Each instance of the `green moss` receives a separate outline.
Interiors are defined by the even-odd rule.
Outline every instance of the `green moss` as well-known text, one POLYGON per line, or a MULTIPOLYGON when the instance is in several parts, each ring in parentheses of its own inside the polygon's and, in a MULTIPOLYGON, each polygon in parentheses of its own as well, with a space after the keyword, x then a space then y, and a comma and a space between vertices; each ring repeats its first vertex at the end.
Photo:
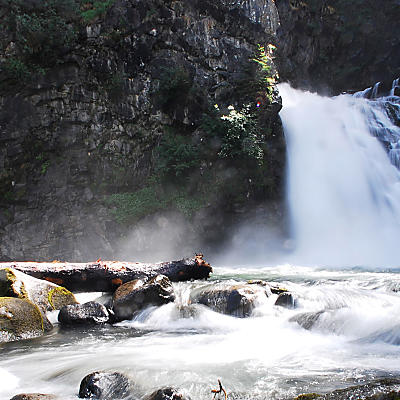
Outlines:
POLYGON ((20 286, 16 289, 15 285, 17 281, 17 278, 12 269, 8 268, 0 269, 0 297, 13 297, 24 298, 28 299, 28 294, 24 285, 21 281, 20 286))
POLYGON ((206 205, 206 196, 200 193, 191 195, 185 188, 180 188, 174 187, 164 188, 159 184, 148 184, 150 185, 135 192, 119 193, 113 194, 107 197, 106 202, 109 206, 113 207, 110 212, 118 223, 123 224, 129 224, 134 223, 146 216, 148 216, 160 211, 171 210, 175 210, 181 212, 185 217, 190 218, 194 215, 194 213, 206 205))
POLYGON ((53 310, 57 310, 61 309, 64 305, 74 304, 78 302, 76 300, 72 292, 63 287, 56 287, 52 289, 51 289, 48 294, 48 302, 52 308, 53 310))
POLYGON ((89 0, 84 2, 83 6, 81 8, 80 15, 84 22, 88 23, 92 22, 98 18, 104 16, 110 7, 114 4, 115 0, 109 0, 97 1, 89 0))
POLYGON ((322 396, 316 393, 309 393, 307 394, 302 394, 296 397, 294 400, 311 400, 316 399, 322 396))
POLYGON ((0 335, 0 339, 5 336, 7 341, 35 337, 44 333, 43 319, 38 306, 27 299, 19 299, 12 297, 0 297, 0 307, 1 311, 0 316, 0 333, 5 333, 5 335, 0 335))

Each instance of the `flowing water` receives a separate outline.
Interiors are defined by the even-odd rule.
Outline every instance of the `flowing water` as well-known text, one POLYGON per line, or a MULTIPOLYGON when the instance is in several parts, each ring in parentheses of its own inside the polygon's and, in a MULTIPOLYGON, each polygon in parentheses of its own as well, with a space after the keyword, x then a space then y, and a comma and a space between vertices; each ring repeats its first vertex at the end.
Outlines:
MULTIPOLYGON (((368 100, 361 95, 355 96, 344 95, 332 99, 293 90, 287 85, 280 86, 285 101, 282 116, 288 144, 288 200, 292 223, 292 249, 282 256, 288 263, 268 267, 250 268, 216 267, 211 281, 219 286, 251 280, 261 280, 288 289, 296 299, 296 308, 288 309, 274 305, 277 295, 259 297, 255 309, 249 318, 236 318, 216 313, 204 306, 189 303, 190 291, 208 283, 194 282, 174 284, 177 297, 175 303, 145 310, 135 318, 112 326, 84 329, 64 330, 58 327, 50 334, 38 339, 2 345, 0 359, 0 398, 5 400, 20 392, 41 392, 59 394, 65 399, 76 399, 80 382, 85 375, 96 370, 120 371, 129 375, 136 384, 135 389, 138 399, 162 386, 176 386, 187 392, 195 400, 210 400, 219 377, 229 393, 229 399, 284 399, 305 392, 322 392, 367 382, 379 377, 400 376, 400 269, 399 223, 400 213, 400 186, 395 154, 399 138, 398 129, 390 120, 386 104, 382 99, 368 100)), ((388 101, 394 113, 398 112, 399 101, 393 94, 388 101)))
MULTIPOLYGON (((400 148, 400 128, 391 121, 390 116, 400 116, 400 98, 396 97, 369 100, 363 97, 369 92, 362 92, 357 96, 343 95, 334 98, 322 97, 312 93, 297 91, 284 84, 279 87, 283 98, 283 108, 281 115, 287 141, 288 161, 288 202, 291 214, 292 234, 295 246, 293 260, 296 264, 343 266, 400 266, 400 173, 397 168, 400 148)), ((375 85, 372 97, 376 96, 379 85, 375 85)))

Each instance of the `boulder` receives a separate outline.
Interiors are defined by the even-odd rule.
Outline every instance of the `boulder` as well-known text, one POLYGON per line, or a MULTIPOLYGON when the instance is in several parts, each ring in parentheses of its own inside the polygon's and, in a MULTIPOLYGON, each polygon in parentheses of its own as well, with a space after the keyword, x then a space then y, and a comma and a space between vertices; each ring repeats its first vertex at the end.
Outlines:
POLYGON ((298 323, 301 327, 307 330, 311 330, 325 311, 320 311, 316 312, 310 312, 298 314, 292 317, 289 321, 298 323))
POLYGON ((43 335, 44 331, 43 324, 43 319, 38 307, 30 301, 26 299, 22 299, 11 297, 0 297, 0 342, 6 342, 37 337, 43 335))
POLYGON ((110 313, 105 306, 101 304, 94 301, 92 301, 82 304, 72 304, 62 307, 60 311, 58 316, 58 320, 61 325, 73 326, 74 325, 93 325, 102 324, 110 322, 110 313))
POLYGON ((50 282, 32 277, 15 269, 9 268, 0 268, 0 296, 4 296, 27 299, 38 306, 43 317, 44 327, 46 331, 51 330, 52 327, 46 316, 46 312, 59 309, 68 304, 76 304, 77 302, 73 294, 65 288, 50 282))
POLYGON ((98 372, 94 372, 86 376, 81 382, 79 392, 79 397, 88 399, 105 400, 123 399, 131 396, 132 384, 127 376, 118 372, 104 372, 100 371, 98 372))
POLYGON ((257 306, 257 301, 270 295, 269 288, 257 285, 239 284, 234 285, 216 284, 212 285, 209 285, 196 289, 191 293, 190 298, 191 302, 205 305, 217 312, 238 317, 245 317, 250 316, 253 310, 257 306))
POLYGON ((32 393, 28 393, 26 394, 19 394, 11 398, 10 400, 60 400, 60 398, 54 395, 48 394, 32 393))
POLYGON ((148 279, 139 279, 125 283, 118 288, 113 295, 112 308, 115 314, 115 318, 120 321, 125 319, 129 319, 133 317, 135 313, 149 306, 153 305, 157 306, 173 302, 175 298, 171 281, 165 275, 156 275, 158 276, 148 279))
POLYGON ((280 306, 285 308, 292 309, 296 308, 297 304, 297 302, 293 295, 291 293, 287 292, 283 292, 279 294, 277 299, 275 303, 276 306, 280 306))
POLYGON ((176 389, 171 387, 166 387, 168 388, 163 388, 156 391, 149 395, 149 396, 145 397, 145 400, 190 400, 190 397, 186 396, 181 393, 176 389))

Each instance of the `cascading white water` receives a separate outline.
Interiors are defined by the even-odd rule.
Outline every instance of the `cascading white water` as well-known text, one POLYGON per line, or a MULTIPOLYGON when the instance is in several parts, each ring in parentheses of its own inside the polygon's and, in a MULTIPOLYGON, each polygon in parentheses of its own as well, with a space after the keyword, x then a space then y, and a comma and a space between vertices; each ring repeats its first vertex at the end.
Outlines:
MULTIPOLYGON (((294 256, 297 263, 336 266, 382 266, 391 267, 400 265, 400 173, 389 159, 396 165, 400 136, 400 129, 391 122, 381 99, 369 100, 360 96, 342 95, 333 98, 323 97, 316 94, 293 89, 287 84, 281 84, 279 88, 283 101, 283 108, 280 114, 284 126, 288 157, 288 202, 290 210, 292 234, 295 245, 294 256), (384 148, 382 141, 390 148, 390 158, 384 148)), ((392 112, 399 112, 399 98, 391 98, 392 112)))

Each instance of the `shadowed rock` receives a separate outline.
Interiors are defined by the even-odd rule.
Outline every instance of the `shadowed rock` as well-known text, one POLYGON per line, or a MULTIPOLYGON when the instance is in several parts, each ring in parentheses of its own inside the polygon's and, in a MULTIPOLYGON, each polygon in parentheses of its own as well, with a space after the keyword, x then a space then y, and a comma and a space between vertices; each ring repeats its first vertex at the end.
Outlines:
POLYGON ((145 400, 190 400, 190 397, 186 396, 182 394, 176 389, 171 387, 166 387, 168 388, 163 388, 158 390, 154 392, 150 395, 145 398, 145 400))
POLYGON ((58 321, 63 325, 69 326, 76 325, 93 325, 102 324, 110 322, 110 314, 106 307, 99 303, 92 301, 82 304, 75 304, 64 306, 60 311, 58 317, 58 321))
POLYGON ((238 317, 248 317, 256 306, 258 300, 264 298, 270 294, 269 289, 256 285, 251 285, 239 284, 226 286, 222 285, 208 285, 208 286, 196 289, 191 293, 190 300, 194 303, 204 304, 217 312, 238 317))
POLYGON ((109 400, 130 398, 131 394, 131 390, 132 384, 127 376, 118 372, 103 372, 94 372, 86 376, 82 381, 80 385, 79 394, 79 398, 102 400, 109 400))
POLYGON ((280 293, 275 303, 276 306, 279 306, 290 309, 296 308, 297 304, 297 303, 295 299, 291 293, 287 292, 282 292, 284 293, 280 293))
POLYGON ((148 280, 140 279, 125 283, 118 288, 114 294, 112 303, 116 320, 131 319, 135 313, 149 306, 153 305, 157 306, 173 302, 175 298, 171 281, 165 276, 159 275, 148 280))

